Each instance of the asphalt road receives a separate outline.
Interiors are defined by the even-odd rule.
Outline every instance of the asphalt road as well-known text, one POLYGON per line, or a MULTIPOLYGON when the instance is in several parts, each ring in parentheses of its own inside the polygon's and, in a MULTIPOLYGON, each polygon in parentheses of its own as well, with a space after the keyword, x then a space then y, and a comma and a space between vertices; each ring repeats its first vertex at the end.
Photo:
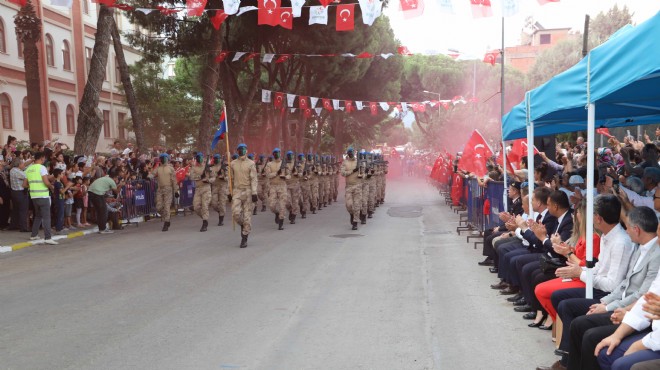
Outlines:
POLYGON ((422 181, 390 181, 385 205, 378 208, 375 217, 356 232, 350 230, 343 200, 278 232, 271 212, 256 215, 248 249, 239 249, 240 232, 231 230, 231 224, 200 233, 198 216, 174 217, 170 232, 160 232, 160 222, 150 222, 110 235, 95 235, 67 240, 56 246, 35 246, 0 256, 0 369, 532 369, 538 365, 548 365, 556 360, 549 332, 531 329, 489 285, 496 280, 486 269, 475 264, 483 257, 455 233, 458 218, 441 200, 435 191, 422 181))

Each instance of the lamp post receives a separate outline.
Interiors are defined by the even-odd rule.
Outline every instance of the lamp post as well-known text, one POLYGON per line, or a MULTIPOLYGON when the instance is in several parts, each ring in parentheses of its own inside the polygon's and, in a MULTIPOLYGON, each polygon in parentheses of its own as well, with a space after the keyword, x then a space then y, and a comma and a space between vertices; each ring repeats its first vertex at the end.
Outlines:
POLYGON ((432 92, 427 90, 424 90, 423 92, 428 94, 432 94, 437 95, 438 99, 438 117, 440 120, 440 102, 439 104, 441 94, 436 92, 432 92))

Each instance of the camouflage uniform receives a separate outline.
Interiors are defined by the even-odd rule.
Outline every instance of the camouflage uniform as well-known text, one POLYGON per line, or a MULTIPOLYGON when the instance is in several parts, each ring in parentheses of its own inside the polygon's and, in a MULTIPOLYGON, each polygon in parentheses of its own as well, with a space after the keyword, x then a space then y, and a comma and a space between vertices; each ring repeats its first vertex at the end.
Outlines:
POLYGON ((310 187, 310 197, 311 209, 314 214, 317 208, 318 209, 319 202, 320 196, 319 198, 320 188, 318 170, 318 165, 314 164, 310 167, 309 179, 310 187))
POLYGON ((202 220, 207 221, 209 217, 209 207, 211 200, 211 187, 210 182, 212 180, 209 172, 202 180, 205 167, 203 164, 198 164, 190 168, 190 176, 191 180, 195 181, 195 192, 193 200, 193 207, 196 214, 202 218, 202 220))
POLYGON ((271 211, 277 215, 279 220, 283 220, 286 209, 287 193, 286 177, 291 177, 287 174, 279 175, 278 172, 280 169, 282 161, 280 160, 274 160, 268 163, 265 172, 270 184, 269 191, 268 201, 271 211))
POLYGON ((255 163, 250 159, 244 156, 230 162, 232 174, 233 187, 232 204, 232 217, 241 227, 241 234, 246 237, 251 231, 251 218, 254 207, 252 200, 252 195, 257 195, 257 175, 255 163))
POLYGON ((361 181, 362 191, 361 195, 362 201, 361 209, 360 214, 361 212, 362 217, 366 217, 368 210, 369 191, 370 189, 369 184, 366 173, 363 173, 362 176, 361 181))
POLYGON ((339 181, 339 169, 337 164, 336 163, 333 167, 333 172, 332 176, 333 184, 333 199, 336 203, 338 197, 339 181))
POLYGON ((301 191, 300 186, 299 179, 303 172, 296 167, 294 162, 288 162, 287 164, 288 172, 292 175, 286 180, 287 192, 287 196, 286 207, 289 212, 289 218, 293 224, 295 221, 295 217, 299 212, 299 206, 301 195, 301 191))
POLYGON ((375 210, 376 199, 377 195, 377 184, 378 178, 375 169, 371 169, 369 174, 367 176, 367 181, 369 190, 367 215, 370 219, 375 210))
POLYGON ((258 189, 258 197, 261 202, 262 206, 262 211, 266 209, 269 191, 269 180, 266 176, 265 170, 267 163, 265 160, 263 164, 257 165, 258 189))
POLYGON ((357 167, 357 160, 348 158, 342 162, 341 170, 340 171, 342 176, 346 178, 345 201, 347 210, 351 217, 351 221, 356 223, 359 218, 362 202, 361 195, 362 187, 361 180, 358 176, 358 172, 354 171, 357 167))
POLYGON ((214 174, 216 179, 212 184, 212 198, 211 203, 214 210, 218 212, 219 216, 224 217, 226 210, 226 206, 228 199, 228 183, 226 175, 226 169, 227 168, 223 169, 221 164, 217 164, 212 167, 212 174, 214 174))
POLYGON ((301 199, 301 209, 302 217, 304 218, 306 213, 309 212, 310 208, 311 186, 311 182, 309 176, 311 175, 305 169, 306 165, 306 161, 307 160, 303 159, 301 167, 303 168, 303 173, 300 179, 301 199))
POLYGON ((178 190, 177 182, 176 181, 174 168, 169 163, 159 165, 154 172, 157 180, 158 187, 156 197, 156 209, 164 222, 169 222, 171 217, 171 212, 172 196, 175 189, 178 190))

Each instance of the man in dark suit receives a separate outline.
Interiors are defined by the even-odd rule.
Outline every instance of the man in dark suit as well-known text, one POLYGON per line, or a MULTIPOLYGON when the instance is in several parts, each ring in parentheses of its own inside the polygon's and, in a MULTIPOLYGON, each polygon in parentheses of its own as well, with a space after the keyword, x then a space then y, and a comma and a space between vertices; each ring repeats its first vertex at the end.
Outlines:
POLYGON ((495 251, 493 245, 494 239, 508 231, 505 225, 505 223, 513 217, 523 214, 521 191, 521 182, 513 182, 509 185, 508 192, 508 198, 509 202, 508 207, 508 212, 500 212, 500 225, 493 229, 486 230, 484 233, 484 245, 482 253, 486 257, 484 261, 478 262, 479 265, 484 266, 494 266, 493 260, 495 256, 495 251))
POLYGON ((618 326, 610 323, 613 312, 618 309, 630 308, 634 305, 638 298, 648 291, 656 277, 660 268, 660 249, 657 236, 658 220, 653 210, 647 207, 636 207, 628 213, 627 232, 630 238, 635 243, 635 249, 628 265, 628 271, 625 279, 609 294, 599 300, 580 298, 562 300, 557 311, 562 320, 565 328, 570 328, 568 333, 564 333, 559 349, 564 352, 562 359, 549 368, 541 367, 536 369, 599 369, 594 353, 596 347, 601 340, 615 332, 618 326))

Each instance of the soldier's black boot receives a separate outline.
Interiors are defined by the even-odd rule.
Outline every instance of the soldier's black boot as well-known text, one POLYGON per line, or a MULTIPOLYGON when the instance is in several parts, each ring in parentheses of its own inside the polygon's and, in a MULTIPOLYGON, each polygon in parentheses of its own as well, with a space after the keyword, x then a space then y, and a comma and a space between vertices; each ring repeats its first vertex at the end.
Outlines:
POLYGON ((290 217, 290 224, 295 224, 296 215, 294 214, 293 213, 290 217))
POLYGON ((353 214, 350 214, 350 223, 353 224, 354 222, 354 218, 353 214))
POLYGON ((275 213, 275 223, 278 224, 279 224, 279 213, 275 213))
POLYGON ((168 222, 164 222, 164 224, 162 230, 164 232, 168 231, 170 224, 169 220, 168 222))
POLYGON ((365 215, 361 213, 360 216, 360 223, 364 225, 365 223, 366 225, 366 215, 365 215))
POLYGON ((283 225, 284 221, 285 220, 281 219, 279 220, 278 221, 278 230, 283 230, 283 225))
POLYGON ((352 222, 352 230, 358 230, 358 223, 356 222, 352 222))
POLYGON ((371 211, 369 211, 367 217, 368 218, 372 218, 373 214, 373 212, 371 211))
POLYGON ((207 231, 208 222, 207 220, 203 220, 203 222, 202 226, 200 230, 200 232, 204 232, 207 231))
POLYGON ((302 211, 304 212, 301 212, 301 218, 304 219, 306 218, 306 212, 302 211))
POLYGON ((264 205, 262 205, 261 212, 265 212, 266 210, 266 206, 264 205))
POLYGON ((219 218, 218 226, 222 226, 224 225, 223 220, 224 222, 224 216, 222 215, 220 215, 219 218))
POLYGON ((242 235, 242 239, 241 241, 240 248, 246 248, 247 246, 247 242, 248 236, 246 235, 242 235))

